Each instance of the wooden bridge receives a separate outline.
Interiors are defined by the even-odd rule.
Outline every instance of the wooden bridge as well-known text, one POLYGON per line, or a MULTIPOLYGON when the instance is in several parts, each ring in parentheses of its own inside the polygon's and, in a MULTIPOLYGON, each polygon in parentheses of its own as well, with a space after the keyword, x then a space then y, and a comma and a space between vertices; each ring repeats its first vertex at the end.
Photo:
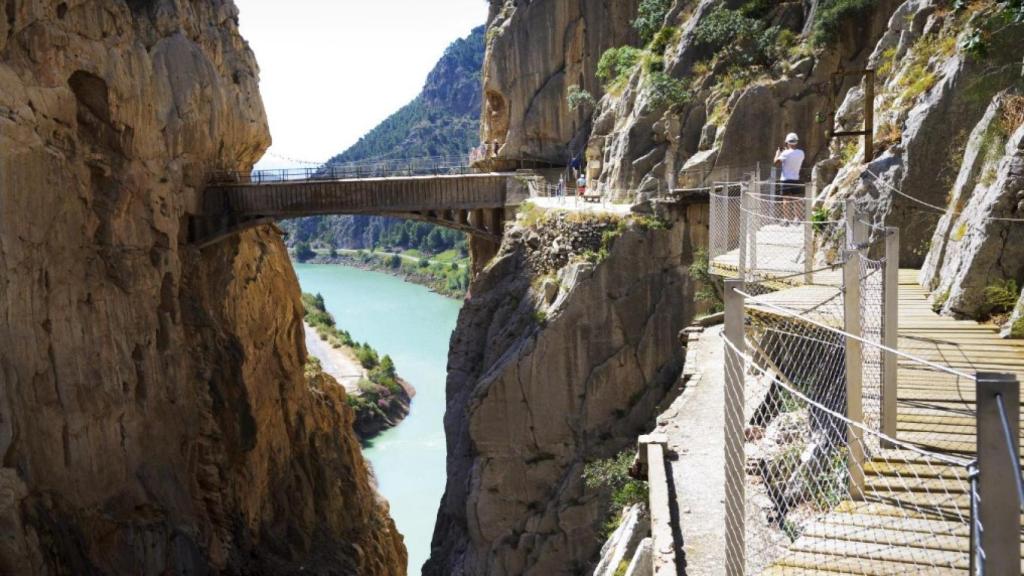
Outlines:
POLYGON ((204 191, 199 214, 193 215, 190 227, 190 240, 202 247, 251 227, 281 219, 333 214, 361 214, 387 216, 424 221, 465 232, 478 239, 500 244, 507 209, 518 205, 529 196, 526 175, 511 173, 473 173, 419 174, 414 171, 404 175, 358 177, 355 173, 336 179, 322 173, 307 173, 296 178, 286 172, 272 171, 234 174, 227 178, 216 179, 204 191))

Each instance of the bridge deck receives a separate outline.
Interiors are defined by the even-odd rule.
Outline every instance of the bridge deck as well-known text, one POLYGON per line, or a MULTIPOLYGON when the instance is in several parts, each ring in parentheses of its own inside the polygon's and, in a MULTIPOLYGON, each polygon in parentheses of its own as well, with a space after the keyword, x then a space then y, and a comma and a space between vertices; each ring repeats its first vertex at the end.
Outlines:
POLYGON ((208 192, 213 198, 212 210, 223 210, 225 206, 237 216, 289 217, 321 214, 392 213, 488 209, 500 208, 518 203, 521 199, 508 193, 511 174, 493 173, 432 176, 416 176, 330 180, 318 179, 231 183, 211 186, 208 192))
MULTIPOLYGON (((886 490, 905 490, 898 497, 901 507, 898 511, 889 502, 845 501, 805 531, 779 560, 764 573, 770 575, 851 574, 965 574, 968 570, 969 533, 964 524, 923 512, 948 509, 951 514, 968 510, 968 496, 964 489, 963 472, 924 461, 914 465, 914 456, 903 453, 895 458, 883 451, 865 466, 866 485, 888 485, 886 490), (897 522, 892 518, 907 516, 907 503, 919 503, 923 511, 915 518, 905 518, 897 522), (949 563, 953 568, 936 570, 935 563, 949 563)), ((1024 380, 1024 342, 1001 339, 995 326, 938 316, 928 304, 928 292, 917 284, 917 270, 900 270, 899 301, 899 348, 916 356, 967 372, 982 371, 1009 372, 1024 380)), ((974 382, 922 369, 908 361, 900 361, 898 373, 897 438, 936 452, 970 458, 976 453, 975 436, 976 424, 974 382)), ((817 305, 828 287, 798 286, 760 297, 801 310, 817 305)), ((773 313, 770 309, 761 308, 760 313, 773 313)), ((1024 550, 1022 546, 1022 570, 1024 574, 1024 550)))

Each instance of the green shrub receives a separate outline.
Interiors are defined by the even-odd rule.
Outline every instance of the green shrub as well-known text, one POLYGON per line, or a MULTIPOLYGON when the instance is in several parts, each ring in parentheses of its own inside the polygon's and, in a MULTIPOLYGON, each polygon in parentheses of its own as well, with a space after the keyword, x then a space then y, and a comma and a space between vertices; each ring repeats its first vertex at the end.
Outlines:
POLYGON ((819 5, 811 35, 812 43, 816 46, 824 46, 832 43, 837 40, 839 32, 843 24, 865 14, 874 8, 875 0, 823 0, 819 5))
POLYGON ((641 0, 636 18, 633 22, 633 26, 638 32, 645 43, 650 42, 661 29, 671 4, 671 0, 641 0))
POLYGON ((581 108, 591 108, 596 105, 596 101, 592 94, 587 91, 582 89, 577 85, 573 85, 568 88, 567 101, 569 109, 575 111, 581 108))
POLYGON ((643 51, 630 46, 624 46, 616 48, 610 48, 604 52, 599 61, 596 73, 597 77, 607 86, 623 81, 635 68, 643 55, 643 51))
POLYGON ((379 361, 377 353, 373 348, 366 344, 361 344, 354 349, 357 360, 359 361, 363 368, 372 369, 378 365, 379 361))
POLYGON ((396 254, 392 254, 388 260, 388 266, 392 269, 397 269, 401 267, 402 262, 402 258, 396 254))
POLYGON ((612 458, 591 462, 584 467, 583 477, 585 485, 590 490, 601 489, 610 490, 611 496, 607 513, 610 521, 605 524, 605 537, 617 527, 618 518, 622 508, 635 504, 642 503, 646 504, 648 497, 648 483, 629 477, 629 470, 633 461, 633 452, 627 449, 612 458))
MULTIPOLYGON (((788 47, 779 46, 780 29, 775 26, 769 28, 763 20, 747 17, 739 10, 731 10, 722 8, 711 13, 699 23, 694 33, 696 44, 700 47, 715 54, 719 62, 726 63, 729 67, 768 66, 783 56, 788 47)), ((787 41, 791 43, 795 37, 790 35, 787 41)))
POLYGON ((1007 279, 1005 280, 998 280, 986 287, 983 292, 985 300, 984 308, 984 313, 990 315, 997 315, 1006 314, 1012 311, 1020 297, 1021 291, 1017 283, 1014 279, 1007 279))
POLYGON ((700 283, 701 286, 695 294, 695 300, 709 305, 712 312, 719 312, 724 310, 724 301, 721 295, 718 291, 713 277, 710 272, 710 266, 709 255, 706 249, 699 249, 696 253, 693 261, 688 270, 692 279, 700 283))
POLYGON ((651 105, 656 108, 678 109, 689 103, 692 99, 692 93, 685 83, 663 72, 659 71, 650 74, 647 78, 647 88, 649 92, 651 105))
POLYGON ((680 36, 680 32, 677 27, 667 26, 660 29, 654 36, 649 46, 649 50, 654 54, 659 55, 663 54, 668 48, 676 43, 680 36))

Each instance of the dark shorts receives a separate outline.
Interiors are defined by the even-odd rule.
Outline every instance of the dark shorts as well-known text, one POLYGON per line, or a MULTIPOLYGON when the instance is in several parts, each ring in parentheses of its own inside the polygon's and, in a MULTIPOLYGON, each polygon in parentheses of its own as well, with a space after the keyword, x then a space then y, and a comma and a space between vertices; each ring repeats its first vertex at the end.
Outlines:
POLYGON ((786 196, 805 196, 805 188, 800 181, 779 181, 779 194, 786 196))

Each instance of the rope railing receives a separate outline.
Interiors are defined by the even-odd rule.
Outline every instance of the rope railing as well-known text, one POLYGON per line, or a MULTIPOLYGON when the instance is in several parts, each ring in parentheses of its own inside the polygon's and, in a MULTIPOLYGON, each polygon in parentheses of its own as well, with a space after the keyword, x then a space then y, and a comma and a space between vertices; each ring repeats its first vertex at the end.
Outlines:
POLYGON ((969 571, 973 574, 1020 573, 1020 512, 1024 511, 1024 493, 1016 431, 1017 406, 1001 399, 1019 397, 1016 382, 974 373, 972 362, 956 342, 898 335, 897 310, 899 231, 866 222, 851 199, 842 210, 843 220, 801 217, 817 199, 764 195, 753 181, 711 192, 710 266, 738 279, 726 282, 726 389, 725 394, 727 575, 762 573, 920 574, 969 571), (977 424, 977 440, 943 430, 949 417, 956 423, 971 417, 977 424), (899 410, 909 415, 897 421, 897 384, 915 391, 899 401, 899 410), (941 390, 934 400, 917 390, 941 390), (1007 484, 1012 483, 1012 501, 1008 501, 1007 484), (820 253, 834 251, 827 260, 820 253))

